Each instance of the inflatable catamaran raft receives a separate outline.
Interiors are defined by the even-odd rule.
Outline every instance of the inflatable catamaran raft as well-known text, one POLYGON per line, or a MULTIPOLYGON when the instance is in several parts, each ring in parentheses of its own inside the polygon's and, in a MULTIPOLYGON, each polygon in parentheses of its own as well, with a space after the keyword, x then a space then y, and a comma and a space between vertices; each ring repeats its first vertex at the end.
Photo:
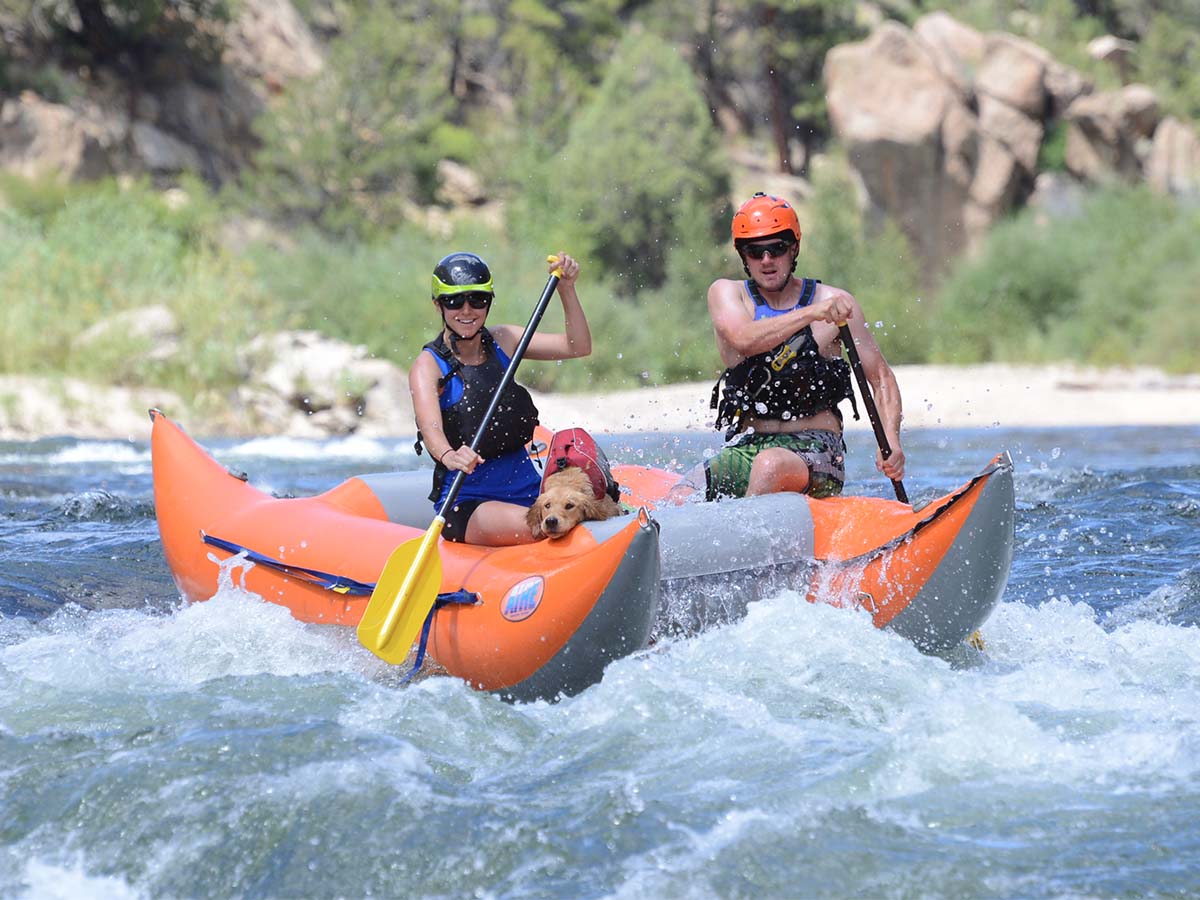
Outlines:
MULTIPOLYGON (((916 511, 904 503, 876 498, 846 497, 817 500, 793 493, 655 509, 680 476, 645 466, 613 466, 625 502, 638 513, 581 525, 562 540, 499 548, 441 542, 442 592, 427 635, 427 653, 441 668, 477 688, 520 701, 574 694, 599 680, 607 663, 645 647, 655 635, 685 635, 743 615, 748 602, 790 587, 807 597, 867 609, 877 626, 895 630, 929 653, 953 649, 984 622, 1003 593, 1013 553, 1014 505, 1011 462, 1002 454, 962 487, 916 511)), ((245 587, 305 622, 355 626, 389 554, 399 545, 420 536, 432 521, 427 470, 356 476, 315 497, 280 499, 267 495, 224 467, 160 412, 153 410, 152 448, 156 510, 165 557, 183 597, 200 602, 216 594, 221 564, 237 555, 254 564, 242 570, 245 587)))

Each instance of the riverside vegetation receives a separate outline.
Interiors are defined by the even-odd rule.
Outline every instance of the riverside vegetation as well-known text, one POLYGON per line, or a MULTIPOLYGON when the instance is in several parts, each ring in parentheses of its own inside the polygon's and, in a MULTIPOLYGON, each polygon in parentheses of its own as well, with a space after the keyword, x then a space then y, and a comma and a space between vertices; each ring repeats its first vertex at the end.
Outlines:
MULTIPOLYGON (((484 251, 497 272, 499 312, 512 321, 524 321, 541 286, 540 258, 546 246, 477 225, 437 239, 411 225, 368 241, 338 241, 311 229, 298 233, 287 247, 265 242, 231 250, 220 238, 226 211, 196 184, 192 200, 175 210, 144 184, 121 188, 111 182, 64 188, 6 178, 0 184, 6 205, 0 215, 0 372, 63 373, 108 383, 167 386, 189 399, 214 402, 243 379, 236 351, 258 333, 307 327, 366 347, 403 366, 435 328, 427 296, 429 261, 441 247, 470 246, 484 251), (75 339, 90 326, 119 312, 157 304, 171 308, 181 325, 181 347, 168 357, 157 357, 135 336, 115 330, 81 347, 75 339)), ((833 174, 818 176, 801 261, 804 270, 852 288, 868 310, 886 355, 896 363, 1074 360, 1099 365, 1155 365, 1177 373, 1198 370, 1200 257, 1194 252, 1200 210, 1182 208, 1143 189, 1115 189, 1093 195, 1069 218, 1042 220, 1029 210, 996 228, 979 257, 959 262, 935 296, 922 296, 902 238, 894 231, 864 239, 854 206, 844 201, 849 185, 833 174)), ((688 278, 623 295, 619 272, 593 264, 585 293, 596 345, 591 357, 567 365, 529 364, 522 378, 544 389, 614 388, 712 378, 720 368, 708 332, 703 286, 718 273, 736 274, 737 260, 715 248, 688 278)))
MULTIPOLYGON (((545 252, 565 247, 586 263, 581 291, 596 336, 593 356, 564 365, 527 363, 522 379, 542 389, 607 389, 713 378, 719 370, 704 307, 709 281, 740 270, 726 239, 734 166, 710 110, 722 85, 752 83, 743 54, 697 55, 690 65, 670 47, 682 40, 704 47, 703 17, 674 15, 672 2, 587 4, 571 11, 532 1, 515 17, 460 16, 458 4, 431 3, 421 18, 413 4, 381 5, 360 0, 340 6, 326 70, 313 82, 287 92, 263 119, 256 165, 235 184, 216 186, 192 180, 165 196, 146 182, 108 181, 68 186, 4 175, 0 184, 0 373, 70 374, 103 382, 170 387, 199 408, 218 404, 245 377, 237 351, 258 333, 309 327, 405 366, 437 326, 428 301, 428 272, 442 252, 466 246, 487 257, 498 279, 498 319, 523 323, 541 287, 545 252), (437 203, 437 161, 454 159, 476 169, 503 206, 503 217, 461 214, 432 232, 412 212, 437 203), (150 354, 146 338, 114 328, 83 344, 77 336, 116 314, 153 305, 169 307, 180 326, 180 344, 172 354, 150 354), (485 71, 500 80, 500 90, 473 82, 463 60, 472 48, 504 60, 485 71), (253 242, 231 236, 231 221, 271 221, 270 236, 253 242)), ((803 164, 813 189, 800 202, 805 231, 800 270, 852 290, 864 305, 888 359, 895 363, 1071 360, 1100 365, 1153 365, 1177 372, 1200 370, 1199 210, 1134 187, 1096 188, 1066 213, 1022 211, 994 229, 979 253, 956 261, 936 290, 923 290, 912 254, 897 228, 867 229, 846 166, 830 137, 820 92, 820 61, 830 45, 861 36, 849 5, 831 0, 797 7, 773 3, 752 5, 797 18, 792 39, 774 48, 789 71, 811 75, 766 84, 789 92, 780 98, 808 150, 823 149, 820 166, 803 164)), ((1173 25, 1173 3, 1091 3, 1096 15, 1079 16, 1071 3, 1048 0, 1039 6, 1039 40, 1065 48, 1123 22, 1147 43, 1146 72, 1176 111, 1194 120, 1200 108, 1200 49, 1173 25)), ((1019 4, 979 0, 954 11, 984 27, 1011 22, 1019 4)), ((753 48, 764 35, 749 28, 720 36, 721 46, 753 48)), ((10 66, 0 73, 0 85, 15 90, 38 71, 10 66)), ((328 27, 329 10, 314 2, 300 9, 328 27)))

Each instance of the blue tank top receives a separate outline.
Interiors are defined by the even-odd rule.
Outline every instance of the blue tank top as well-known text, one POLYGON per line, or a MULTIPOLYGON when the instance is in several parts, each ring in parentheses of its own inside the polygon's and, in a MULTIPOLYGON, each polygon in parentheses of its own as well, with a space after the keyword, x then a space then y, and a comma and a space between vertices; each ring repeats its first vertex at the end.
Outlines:
POLYGON ((754 283, 750 279, 744 282, 748 292, 756 304, 754 318, 756 320, 781 316, 809 305, 815 295, 816 280, 808 279, 803 279, 801 296, 793 307, 782 309, 777 309, 770 307, 757 289, 754 283))

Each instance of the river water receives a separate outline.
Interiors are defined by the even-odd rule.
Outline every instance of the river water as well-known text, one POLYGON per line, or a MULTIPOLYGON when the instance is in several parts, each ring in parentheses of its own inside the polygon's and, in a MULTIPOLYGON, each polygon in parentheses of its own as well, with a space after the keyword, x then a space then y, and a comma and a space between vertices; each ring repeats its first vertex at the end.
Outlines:
MULTIPOLYGON (((0 898, 393 897, 497 898, 1194 897, 1200 889, 1200 427, 1163 429, 933 430, 908 434, 909 493, 918 504, 959 485, 1004 447, 1015 457, 1018 508, 1015 559, 1004 601, 983 629, 987 650, 950 661, 928 657, 858 614, 783 593, 752 605, 746 619, 615 662, 600 684, 557 704, 510 705, 443 677, 405 687, 345 629, 306 625, 230 585, 206 604, 181 605, 158 546, 146 443, 62 440, 0 444, 0 898)), ((255 485, 280 492, 315 493, 355 473, 417 466, 408 440, 204 442, 221 461, 248 471, 255 485)), ((712 442, 696 436, 635 436, 605 442, 615 460, 687 466, 712 442)), ((866 435, 851 435, 851 490, 885 496, 866 435)))

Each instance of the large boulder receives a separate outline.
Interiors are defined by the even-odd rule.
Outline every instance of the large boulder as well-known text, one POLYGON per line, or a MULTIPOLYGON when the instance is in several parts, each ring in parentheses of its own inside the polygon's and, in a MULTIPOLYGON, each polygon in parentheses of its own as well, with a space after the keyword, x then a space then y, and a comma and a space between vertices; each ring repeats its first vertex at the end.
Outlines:
POLYGON ((924 29, 937 39, 933 45, 897 23, 886 23, 863 42, 838 46, 827 54, 824 73, 830 117, 865 188, 872 218, 893 218, 907 234, 931 281, 956 256, 976 245, 995 219, 1029 191, 1043 126, 1020 109, 1033 103, 1023 92, 1000 91, 983 96, 982 112, 975 106, 969 78, 978 54, 987 44, 966 26, 955 26, 942 14, 924 29))
POLYGON ((988 36, 984 58, 975 79, 975 88, 978 93, 996 98, 1027 116, 1040 121, 1047 111, 1048 93, 1045 82, 1046 58, 1044 53, 1039 53, 1034 45, 1006 34, 988 36))
POLYGON ((82 101, 73 106, 49 102, 26 90, 20 96, 0 101, 0 167, 27 177, 59 176, 67 180, 99 178, 117 171, 125 125, 120 115, 108 112, 93 103, 82 101))
POLYGON ((184 409, 184 404, 176 394, 159 388, 133 388, 102 385, 74 378, 50 376, 0 375, 0 441, 30 440, 48 436, 70 436, 80 438, 116 438, 132 440, 148 440, 151 424, 146 410, 157 407, 168 410, 184 409))
POLYGON ((97 71, 84 78, 72 73, 73 95, 69 103, 51 103, 30 92, 0 102, 0 168, 31 176, 58 176, 66 180, 87 180, 111 174, 149 175, 170 180, 180 172, 197 172, 215 185, 230 180, 249 162, 258 144, 253 125, 271 100, 290 80, 312 77, 324 64, 317 42, 289 0, 243 0, 237 4, 237 17, 224 29, 225 47, 222 67, 203 80, 179 80, 159 87, 123 82, 107 71, 97 71))
POLYGON ((958 21, 947 13, 938 11, 921 17, 914 25, 914 32, 927 46, 938 69, 954 86, 964 98, 969 98, 974 92, 975 75, 986 56, 986 38, 977 30, 958 21))
POLYGON ((1081 97, 1072 103, 1064 115, 1067 123, 1066 162, 1068 170, 1077 177, 1092 182, 1101 182, 1119 179, 1130 181, 1142 180, 1144 158, 1149 155, 1150 141, 1162 116, 1157 98, 1151 89, 1143 85, 1133 84, 1116 91, 1101 92, 1081 97))
POLYGON ((238 403, 246 412, 245 418, 260 432, 319 437, 351 434, 390 435, 413 433, 413 415, 406 372, 387 361, 371 357, 365 347, 330 339, 312 331, 291 331, 259 336, 242 352, 246 379, 238 394, 238 403))
POLYGON ((241 0, 237 7, 238 14, 226 32, 225 64, 245 79, 252 81, 264 92, 276 93, 287 80, 311 78, 323 69, 323 59, 317 42, 303 19, 289 0, 241 0))
POLYGON ((1173 117, 1165 117, 1155 131, 1146 168, 1147 182, 1159 192, 1200 200, 1200 141, 1195 130, 1173 117))
POLYGON ((1090 41, 1086 48, 1088 55, 1092 58, 1110 65, 1119 75, 1123 83, 1128 83, 1133 70, 1137 46, 1132 42, 1107 33, 1090 41))
POLYGON ((1031 42, 1006 34, 984 34, 940 12, 921 17, 911 31, 895 22, 883 23, 865 41, 837 46, 827 54, 824 73, 830 119, 864 187, 872 218, 888 217, 900 224, 924 265, 927 281, 933 281, 954 257, 975 247, 998 218, 1025 201, 1034 188, 1040 150, 1049 124, 1091 90, 1090 82, 1031 42))

